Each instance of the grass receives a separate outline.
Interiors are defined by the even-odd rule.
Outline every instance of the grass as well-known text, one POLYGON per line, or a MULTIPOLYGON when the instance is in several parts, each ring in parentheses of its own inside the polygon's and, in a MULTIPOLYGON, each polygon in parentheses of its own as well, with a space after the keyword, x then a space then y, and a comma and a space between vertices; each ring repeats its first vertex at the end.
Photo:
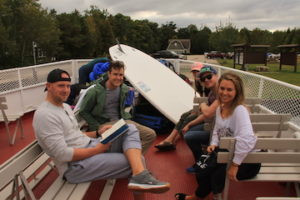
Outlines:
MULTIPOLYGON (((247 64, 248 71, 278 80, 292 84, 298 86, 300 86, 300 60, 299 56, 298 59, 297 72, 294 72, 294 66, 283 65, 281 71, 279 71, 279 63, 273 62, 271 62, 266 65, 270 68, 268 72, 255 72, 256 66, 260 66, 264 64, 247 64)), ((221 66, 225 66, 228 67, 233 68, 233 60, 231 59, 219 59, 218 61, 221 66)), ((236 65, 236 69, 241 69, 241 65, 236 65)))

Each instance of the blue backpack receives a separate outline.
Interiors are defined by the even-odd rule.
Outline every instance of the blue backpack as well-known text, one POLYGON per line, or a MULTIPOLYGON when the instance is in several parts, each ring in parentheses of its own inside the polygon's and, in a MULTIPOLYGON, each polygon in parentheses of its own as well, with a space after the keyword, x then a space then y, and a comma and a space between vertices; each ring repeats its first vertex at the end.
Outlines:
POLYGON ((127 94, 125 101, 125 107, 128 107, 133 105, 134 97, 134 90, 132 89, 130 89, 127 94))
POLYGON ((102 62, 95 64, 93 68, 93 70, 89 75, 89 77, 90 81, 94 81, 94 80, 98 79, 99 76, 104 73, 107 72, 110 65, 110 63, 108 62, 100 63, 102 62))

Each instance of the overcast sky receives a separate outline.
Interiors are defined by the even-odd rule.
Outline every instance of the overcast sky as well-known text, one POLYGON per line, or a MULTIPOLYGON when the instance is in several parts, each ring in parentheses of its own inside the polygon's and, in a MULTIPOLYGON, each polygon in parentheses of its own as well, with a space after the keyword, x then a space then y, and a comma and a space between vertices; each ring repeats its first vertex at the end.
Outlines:
POLYGON ((83 11, 89 9, 91 5, 95 5, 100 9, 107 9, 109 13, 114 15, 118 13, 129 16, 133 19, 145 19, 162 24, 172 21, 179 27, 186 27, 191 24, 195 24, 199 28, 206 25, 214 31, 216 26, 221 23, 224 24, 231 22, 239 29, 246 27, 251 30, 257 27, 261 29, 266 29, 271 31, 276 30, 285 30, 288 28, 300 28, 300 0, 204 0, 119 0, 39 0, 43 8, 54 9, 59 13, 65 12, 69 13, 75 10, 83 11))

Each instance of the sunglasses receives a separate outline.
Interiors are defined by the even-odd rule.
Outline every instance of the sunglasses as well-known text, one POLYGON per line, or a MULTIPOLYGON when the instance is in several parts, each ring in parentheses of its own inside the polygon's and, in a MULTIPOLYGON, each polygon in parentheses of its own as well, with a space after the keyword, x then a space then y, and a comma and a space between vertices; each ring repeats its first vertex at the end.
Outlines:
POLYGON ((206 81, 205 80, 205 79, 210 80, 212 79, 212 74, 209 74, 209 75, 201 77, 200 80, 202 82, 206 81))

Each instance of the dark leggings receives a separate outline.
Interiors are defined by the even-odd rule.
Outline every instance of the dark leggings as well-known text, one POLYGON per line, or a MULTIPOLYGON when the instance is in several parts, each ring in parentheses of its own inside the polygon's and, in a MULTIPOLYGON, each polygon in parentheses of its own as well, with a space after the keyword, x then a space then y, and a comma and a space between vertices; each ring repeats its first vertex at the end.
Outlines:
MULTIPOLYGON (((221 193, 223 191, 225 183, 226 171, 226 164, 217 164, 216 168, 211 172, 207 174, 202 176, 196 175, 196 178, 198 183, 198 187, 195 193, 197 197, 203 198, 210 194, 211 191, 215 194, 221 193)), ((239 167, 239 169, 237 173, 237 178, 238 180, 242 180, 249 179, 255 177, 258 173, 260 169, 261 164, 257 163, 253 164, 244 164, 242 163, 239 167)))

